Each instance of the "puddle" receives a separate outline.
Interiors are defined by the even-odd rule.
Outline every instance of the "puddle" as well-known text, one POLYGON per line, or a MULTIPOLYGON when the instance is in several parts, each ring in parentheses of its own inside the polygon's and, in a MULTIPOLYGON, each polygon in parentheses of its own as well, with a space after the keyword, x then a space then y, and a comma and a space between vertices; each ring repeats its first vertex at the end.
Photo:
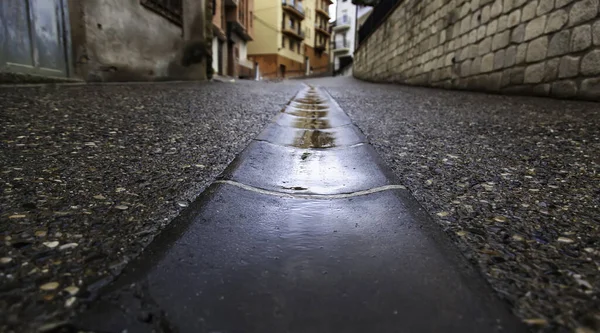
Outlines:
POLYGON ((309 118, 324 118, 328 115, 329 111, 320 111, 306 110, 288 109, 288 110, 284 112, 295 116, 309 118))
POLYGON ((335 142, 336 139, 333 133, 316 130, 308 130, 300 132, 300 135, 296 136, 294 140, 293 146, 301 148, 331 148, 336 146, 335 142))
POLYGON ((305 110, 329 110, 329 105, 325 104, 318 104, 300 103, 293 101, 290 103, 290 107, 305 110))

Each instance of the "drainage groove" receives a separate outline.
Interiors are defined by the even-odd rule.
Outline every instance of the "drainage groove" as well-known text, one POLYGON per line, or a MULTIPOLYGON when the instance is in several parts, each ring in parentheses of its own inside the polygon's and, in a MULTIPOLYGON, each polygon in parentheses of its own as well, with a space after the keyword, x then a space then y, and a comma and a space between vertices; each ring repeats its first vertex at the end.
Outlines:
POLYGON ((83 330, 106 332, 182 332, 307 333, 486 332, 524 332, 523 327, 449 243, 404 187, 398 183, 360 132, 330 96, 319 88, 307 87, 301 91, 246 149, 236 158, 212 185, 159 235, 140 257, 129 263, 125 271, 75 323, 83 330))

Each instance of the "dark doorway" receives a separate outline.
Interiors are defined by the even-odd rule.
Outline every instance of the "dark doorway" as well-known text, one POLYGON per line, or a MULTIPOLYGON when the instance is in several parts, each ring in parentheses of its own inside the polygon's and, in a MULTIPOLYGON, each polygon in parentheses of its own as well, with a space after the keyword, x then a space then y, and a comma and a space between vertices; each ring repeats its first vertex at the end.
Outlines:
POLYGON ((283 77, 285 77, 286 66, 282 64, 279 66, 280 70, 281 77, 285 78, 283 77))
POLYGON ((219 40, 218 43, 218 48, 217 52, 218 56, 217 62, 218 60, 218 73, 219 75, 223 75, 223 42, 219 40))

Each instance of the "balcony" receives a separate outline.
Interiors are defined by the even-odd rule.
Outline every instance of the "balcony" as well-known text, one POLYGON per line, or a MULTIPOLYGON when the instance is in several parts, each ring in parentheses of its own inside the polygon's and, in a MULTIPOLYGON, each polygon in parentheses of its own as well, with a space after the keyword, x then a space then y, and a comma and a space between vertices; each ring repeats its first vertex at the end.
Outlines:
POLYGON ((340 19, 336 21, 336 26, 332 29, 335 31, 342 31, 347 30, 351 28, 351 20, 349 16, 345 15, 346 16, 342 16, 340 19))
POLYGON ((327 25, 323 25, 315 24, 315 31, 316 31, 326 36, 326 37, 330 37, 331 33, 330 33, 328 28, 327 25))
POLYGON ((291 14, 302 20, 305 18, 305 13, 303 8, 302 3, 296 0, 282 0, 282 5, 284 10, 285 10, 291 14))
POLYGON ((321 15, 327 19, 328 21, 330 18, 328 11, 328 7, 321 7, 317 6, 316 9, 316 13, 321 15))
POLYGON ((346 53, 350 52, 350 43, 346 41, 340 42, 335 42, 335 41, 331 43, 331 48, 333 51, 333 53, 346 53))
POLYGON ((327 50, 327 45, 328 44, 324 43, 319 44, 315 43, 315 50, 319 52, 323 52, 327 50))
POLYGON ((283 24, 282 27, 282 32, 290 37, 301 40, 305 39, 305 35, 304 31, 302 31, 299 25, 293 26, 292 26, 288 24, 283 24))

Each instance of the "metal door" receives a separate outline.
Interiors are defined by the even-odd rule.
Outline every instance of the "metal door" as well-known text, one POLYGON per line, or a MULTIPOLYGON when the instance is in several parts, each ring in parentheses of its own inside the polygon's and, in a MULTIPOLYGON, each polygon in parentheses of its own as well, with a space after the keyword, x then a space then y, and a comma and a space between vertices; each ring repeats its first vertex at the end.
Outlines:
POLYGON ((0 0, 0 71, 6 71, 51 76, 67 77, 69 73, 68 50, 70 46, 68 30, 68 13, 66 0, 0 0))

